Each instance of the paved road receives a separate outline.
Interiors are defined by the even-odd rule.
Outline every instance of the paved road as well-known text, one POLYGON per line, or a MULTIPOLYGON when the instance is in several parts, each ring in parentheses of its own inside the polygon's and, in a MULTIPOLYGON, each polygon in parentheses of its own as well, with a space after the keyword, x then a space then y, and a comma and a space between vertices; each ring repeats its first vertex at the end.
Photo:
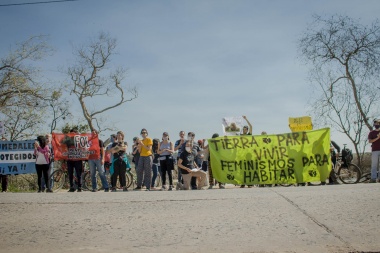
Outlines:
POLYGON ((33 193, 0 193, 1 220, 0 225, 1 237, 0 252, 168 252, 319 252, 380 252, 380 184, 359 184, 354 185, 320 186, 307 187, 239 188, 219 190, 156 192, 122 192, 112 193, 96 192, 43 194, 33 193))

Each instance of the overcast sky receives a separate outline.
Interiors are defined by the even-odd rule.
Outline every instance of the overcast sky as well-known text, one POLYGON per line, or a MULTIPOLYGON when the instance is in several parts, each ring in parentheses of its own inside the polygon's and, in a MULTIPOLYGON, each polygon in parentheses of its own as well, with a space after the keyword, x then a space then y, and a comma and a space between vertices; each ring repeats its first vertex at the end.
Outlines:
MULTIPOLYGON (((210 1, 204 0, 81 0, 72 2, 0 7, 1 36, 0 43, 0 56, 4 56, 14 44, 34 35, 50 35, 49 44, 55 48, 55 54, 44 62, 45 76, 55 82, 64 82, 65 78, 59 71, 72 63, 72 44, 82 44, 103 30, 118 40, 117 55, 113 58, 111 67, 122 66, 128 68, 128 75, 125 80, 130 86, 138 85, 139 98, 109 112, 106 116, 109 125, 126 133, 126 139, 130 145, 133 137, 139 135, 141 128, 147 128, 151 138, 161 138, 162 132, 167 131, 175 141, 180 130, 196 132, 196 139, 210 138, 213 133, 222 133, 221 118, 246 115, 253 125, 253 134, 259 134, 264 130, 269 133, 289 133, 288 118, 309 115, 308 101, 311 95, 310 86, 307 79, 308 66, 303 66, 297 56, 297 40, 312 20, 312 14, 325 15, 341 14, 361 19, 363 24, 369 24, 380 16, 380 1, 358 0, 294 1, 286 0, 231 0, 227 1, 219 0, 210 1)), ((332 139, 340 143, 348 143, 348 139, 332 130, 332 139)), ((42 0, 0 0, 0 5, 12 3, 38 2, 42 0)), ((79 111, 79 104, 71 97, 73 111, 79 111)), ((104 132, 101 138, 106 139, 111 132, 104 132)))

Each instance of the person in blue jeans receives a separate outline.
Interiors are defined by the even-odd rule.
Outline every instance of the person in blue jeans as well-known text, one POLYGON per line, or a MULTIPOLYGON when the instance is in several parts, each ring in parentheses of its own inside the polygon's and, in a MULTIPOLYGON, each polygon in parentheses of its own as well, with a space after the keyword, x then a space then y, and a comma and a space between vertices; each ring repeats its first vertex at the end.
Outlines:
MULTIPOLYGON (((90 171, 92 183, 92 192, 96 192, 97 190, 97 186, 96 171, 98 171, 102 184, 103 187, 105 192, 109 192, 109 186, 105 175, 104 164, 104 159, 105 155, 104 148, 104 144, 102 140, 98 139, 99 141, 100 154, 100 158, 98 159, 94 159, 88 160, 90 171)), ((93 136, 97 136, 98 132, 95 130, 92 131, 93 136)))

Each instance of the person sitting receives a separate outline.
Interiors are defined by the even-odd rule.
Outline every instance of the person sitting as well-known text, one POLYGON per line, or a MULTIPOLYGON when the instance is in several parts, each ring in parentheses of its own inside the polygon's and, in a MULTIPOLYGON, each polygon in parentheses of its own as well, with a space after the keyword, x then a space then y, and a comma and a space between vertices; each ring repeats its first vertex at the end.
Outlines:
POLYGON ((205 185, 207 177, 207 173, 199 168, 198 167, 195 161, 195 158, 197 153, 193 148, 193 142, 189 141, 186 142, 185 150, 182 152, 178 162, 178 166, 181 170, 184 184, 182 189, 185 190, 189 190, 191 182, 191 177, 196 177, 198 180, 198 185, 197 190, 201 190, 203 185, 205 185))

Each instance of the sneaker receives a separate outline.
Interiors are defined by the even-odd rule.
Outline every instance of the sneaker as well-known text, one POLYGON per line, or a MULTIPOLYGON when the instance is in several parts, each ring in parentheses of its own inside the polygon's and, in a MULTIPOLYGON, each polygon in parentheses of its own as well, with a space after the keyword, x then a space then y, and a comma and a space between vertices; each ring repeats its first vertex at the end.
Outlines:
POLYGON ((172 191, 173 188, 171 184, 168 189, 168 191, 172 191))
POLYGON ((220 184, 219 187, 219 189, 225 189, 225 186, 222 184, 220 184))
POLYGON ((97 192, 97 189, 94 189, 90 192, 97 192))
POLYGON ((376 179, 372 179, 368 182, 371 183, 376 183, 376 179))
POLYGON ((213 189, 213 185, 209 185, 208 189, 213 189))
POLYGON ((82 192, 82 190, 83 189, 79 188, 78 187, 77 192, 82 192))
POLYGON ((146 188, 145 192, 146 191, 150 191, 150 188, 146 188))
POLYGON ((166 190, 166 185, 163 185, 162 188, 162 190, 166 190))
POLYGON ((116 192, 116 188, 112 188, 111 192, 116 192))
POLYGON ((240 188, 245 188, 245 185, 241 185, 240 188))
POLYGON ((128 188, 127 187, 123 187, 123 192, 129 191, 128 190, 128 188))
POLYGON ((248 188, 252 188, 251 184, 250 186, 249 184, 248 188))
POLYGON ((54 192, 50 189, 47 189, 46 192, 48 193, 52 193, 54 192))
POLYGON ((321 182, 321 185, 326 185, 326 182, 321 182))
POLYGON ((75 189, 74 188, 70 188, 68 192, 75 192, 75 189))
POLYGON ((109 188, 105 188, 104 191, 105 192, 109 192, 109 188))
POLYGON ((40 189, 36 192, 38 193, 42 193, 41 189, 40 189))
POLYGON ((182 183, 178 182, 177 181, 176 190, 182 190, 183 188, 183 187, 182 183))
POLYGON ((138 187, 134 188, 134 190, 141 190, 143 188, 141 187, 138 187))

